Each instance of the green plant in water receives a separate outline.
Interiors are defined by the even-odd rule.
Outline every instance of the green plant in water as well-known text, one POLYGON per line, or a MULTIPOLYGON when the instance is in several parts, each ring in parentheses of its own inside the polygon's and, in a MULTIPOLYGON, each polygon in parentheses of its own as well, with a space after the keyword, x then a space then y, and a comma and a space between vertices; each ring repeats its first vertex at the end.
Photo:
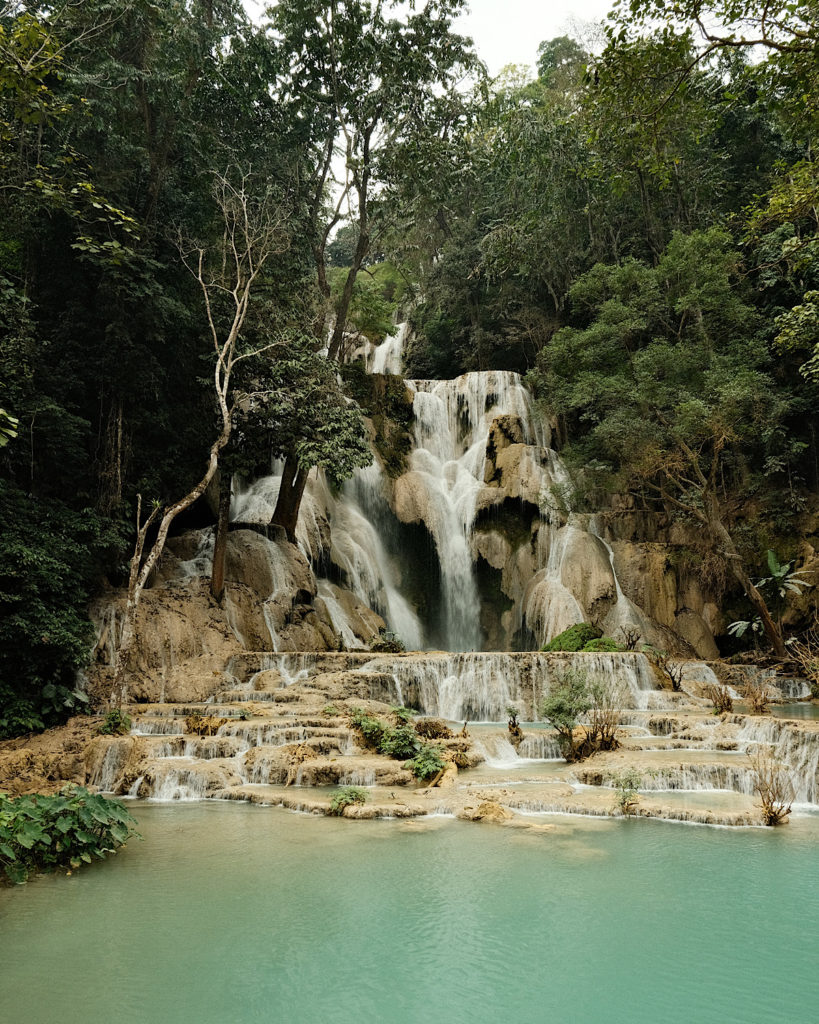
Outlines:
POLYGON ((8 880, 14 883, 24 883, 32 872, 63 867, 74 869, 114 851, 137 833, 133 827, 136 823, 121 802, 90 793, 87 789, 71 785, 64 788, 57 796, 45 796, 36 794, 11 798, 0 791, 0 867, 8 880))
POLYGON ((629 816, 635 811, 639 796, 639 787, 644 776, 635 767, 629 767, 619 771, 610 771, 607 776, 611 781, 616 793, 616 807, 624 815, 629 816))
POLYGON ((97 732, 103 735, 125 735, 130 732, 132 722, 130 716, 121 710, 116 708, 109 711, 106 715, 103 721, 98 727, 97 732))
POLYGON ((409 763, 412 774, 421 781, 425 781, 439 774, 445 767, 446 763, 443 758, 443 748, 438 745, 422 744, 414 757, 409 763))
POLYGON ((566 760, 572 761, 576 759, 574 732, 577 726, 579 717, 589 711, 593 704, 593 700, 588 679, 585 673, 569 668, 559 676, 558 684, 541 703, 541 715, 558 733, 560 745, 566 760))
POLYGON ((344 786, 333 797, 331 801, 329 810, 331 815, 341 816, 345 808, 350 805, 359 804, 364 804, 368 798, 368 794, 366 790, 360 787, 354 786, 344 786))

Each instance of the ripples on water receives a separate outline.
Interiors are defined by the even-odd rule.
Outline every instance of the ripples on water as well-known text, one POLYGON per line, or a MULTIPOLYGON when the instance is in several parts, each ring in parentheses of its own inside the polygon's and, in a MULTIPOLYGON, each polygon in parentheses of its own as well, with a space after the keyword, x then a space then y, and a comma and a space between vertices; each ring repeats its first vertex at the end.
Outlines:
POLYGON ((543 832, 470 825, 445 820, 344 823, 268 809, 218 804, 164 807, 135 805, 145 839, 105 863, 67 878, 44 877, 24 888, 0 892, 0 1005, 9 1024, 200 1024, 260 1022, 355 1024, 447 1024, 510 1021, 625 1024, 816 1024, 819 998, 814 949, 819 913, 816 854, 819 818, 797 819, 785 830, 726 830, 658 823, 551 818, 555 830, 543 832))

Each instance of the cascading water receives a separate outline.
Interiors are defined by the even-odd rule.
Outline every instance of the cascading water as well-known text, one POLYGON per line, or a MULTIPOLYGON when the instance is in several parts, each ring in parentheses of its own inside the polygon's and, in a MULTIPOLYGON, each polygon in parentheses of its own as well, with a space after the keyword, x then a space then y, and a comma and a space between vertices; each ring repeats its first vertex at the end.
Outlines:
POLYGON ((529 395, 517 374, 504 371, 469 373, 449 381, 411 380, 407 382, 414 393, 413 408, 415 419, 414 433, 415 447, 410 462, 415 484, 423 493, 416 499, 425 511, 424 521, 434 540, 440 564, 443 596, 445 647, 455 651, 479 650, 481 645, 480 604, 470 539, 477 509, 478 496, 483 486, 487 444, 493 420, 502 415, 519 419, 528 444, 539 444, 542 440, 536 418, 532 416, 529 395))
MULTIPOLYGON (((357 670, 363 674, 391 675, 403 701, 427 714, 455 721, 501 722, 505 719, 507 706, 515 705, 526 720, 538 719, 540 703, 567 667, 576 666, 577 655, 558 655, 490 653, 462 653, 458 654, 431 654, 421 658, 378 658, 357 670)), ((642 654, 590 653, 581 656, 583 669, 591 678, 605 683, 614 692, 621 692, 623 707, 646 709, 666 705, 666 695, 655 688, 655 679, 648 659, 642 654)))
POLYGON ((402 361, 404 345, 409 327, 407 321, 397 325, 394 332, 379 345, 371 348, 366 359, 367 368, 370 373, 380 373, 398 375, 402 375, 402 361))

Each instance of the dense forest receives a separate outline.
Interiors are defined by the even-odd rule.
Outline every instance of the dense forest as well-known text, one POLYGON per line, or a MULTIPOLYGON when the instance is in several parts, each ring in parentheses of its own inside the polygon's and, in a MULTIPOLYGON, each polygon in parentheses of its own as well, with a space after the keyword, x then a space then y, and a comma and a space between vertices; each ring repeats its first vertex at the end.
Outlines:
POLYGON ((591 509, 614 494, 702 525, 702 572, 723 577, 739 611, 784 656, 781 614, 753 581, 786 568, 819 492, 819 181, 814 147, 819 133, 819 18, 815 4, 732 0, 618 0, 605 26, 541 42, 537 69, 511 68, 491 80, 470 43, 452 29, 464 0, 279 0, 255 23, 236 0, 59 0, 2 4, 0 22, 0 737, 51 725, 83 705, 75 683, 94 643, 87 602, 103 585, 126 586, 137 601, 170 531, 215 523, 234 474, 250 477, 281 457, 287 466, 273 521, 292 537, 307 473, 317 466, 338 484, 372 459, 350 364, 357 337, 384 338, 400 309, 412 324, 406 376, 448 378, 476 368, 524 372, 546 416, 554 417, 575 485, 561 500, 591 509))

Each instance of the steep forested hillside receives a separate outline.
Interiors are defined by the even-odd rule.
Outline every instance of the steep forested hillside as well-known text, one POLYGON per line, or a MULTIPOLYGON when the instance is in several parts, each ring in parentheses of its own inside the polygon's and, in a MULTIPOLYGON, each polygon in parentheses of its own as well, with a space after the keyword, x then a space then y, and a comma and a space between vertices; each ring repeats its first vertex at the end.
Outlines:
MULTIPOLYGON (((770 547, 785 564, 815 527, 819 481, 819 189, 814 150, 819 122, 819 24, 813 3, 620 1, 598 38, 544 40, 536 72, 488 80, 471 45, 451 28, 464 0, 420 0, 409 9, 359 0, 281 0, 255 25, 236 0, 60 0, 2 4, 0 23, 0 736, 55 723, 84 701, 74 682, 94 643, 87 602, 102 585, 128 586, 137 601, 167 532, 216 522, 234 473, 250 476, 280 457, 287 467, 273 520, 292 537, 308 470, 319 466, 337 484, 372 459, 351 373, 336 368, 352 359, 358 337, 383 338, 400 303, 412 318, 407 376, 448 378, 476 368, 525 371, 576 475, 570 503, 588 509, 627 494, 631 508, 658 509, 703 526, 702 572, 722 574, 740 617, 759 622, 780 654, 782 608, 755 585, 770 547)), ((803 627, 810 609, 803 606, 785 625, 803 627)))

